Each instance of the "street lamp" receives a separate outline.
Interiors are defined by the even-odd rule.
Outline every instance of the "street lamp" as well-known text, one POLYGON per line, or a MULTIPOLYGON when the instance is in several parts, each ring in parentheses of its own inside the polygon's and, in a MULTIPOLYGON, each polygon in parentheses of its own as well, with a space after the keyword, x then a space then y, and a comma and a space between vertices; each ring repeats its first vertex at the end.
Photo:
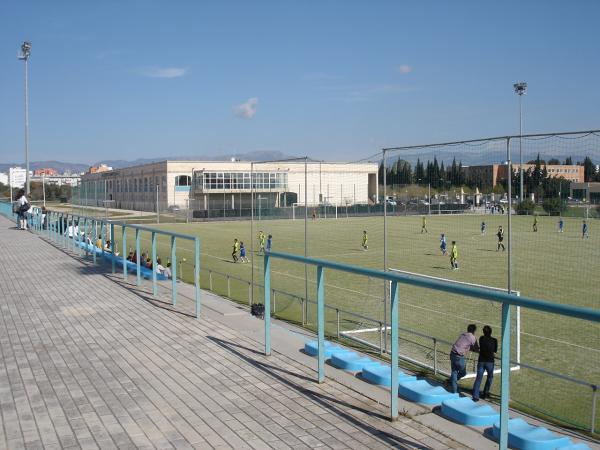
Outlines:
POLYGON ((25 154, 26 176, 26 194, 29 195, 30 193, 29 160, 28 143, 28 74, 28 61, 30 54, 31 47, 31 43, 25 40, 21 46, 21 51, 18 55, 18 59, 24 61, 25 65, 25 111, 25 154))
POLYGON ((520 170, 520 201, 523 202, 523 179, 524 173, 523 169, 522 146, 522 96, 526 93, 527 87, 527 82, 518 82, 513 85, 515 93, 519 96, 519 148, 520 170))

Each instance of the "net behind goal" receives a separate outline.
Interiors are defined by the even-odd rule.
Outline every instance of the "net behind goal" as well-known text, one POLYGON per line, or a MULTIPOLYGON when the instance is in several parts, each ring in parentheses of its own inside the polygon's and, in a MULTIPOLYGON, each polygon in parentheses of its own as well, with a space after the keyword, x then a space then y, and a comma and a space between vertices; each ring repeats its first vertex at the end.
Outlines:
MULTIPOLYGON (((403 286, 400 293, 399 314, 400 328, 399 332, 400 346, 400 359, 420 367, 432 370, 435 374, 450 375, 450 362, 449 355, 452 344, 459 334, 466 331, 467 325, 473 323, 478 327, 477 335, 481 334, 481 330, 484 325, 491 326, 498 341, 501 319, 501 306, 494 302, 485 302, 478 301, 475 305, 471 300, 456 294, 445 294, 422 288, 403 286)), ((356 322, 356 328, 341 331, 339 335, 383 353, 387 352, 390 347, 391 327, 384 325, 390 321, 389 317, 384 317, 380 323, 356 322)), ((512 312, 511 325, 514 338, 511 347, 511 370, 518 370, 521 359, 521 338, 520 307, 515 307, 512 312)), ((500 288, 423 275, 396 269, 389 270, 408 275, 417 275, 440 281, 496 291, 507 291, 500 288)), ((477 354, 471 352, 467 359, 467 378, 476 377, 477 354)), ((519 291, 513 291, 513 295, 520 295, 519 291)), ((501 372, 497 367, 496 372, 501 372)))

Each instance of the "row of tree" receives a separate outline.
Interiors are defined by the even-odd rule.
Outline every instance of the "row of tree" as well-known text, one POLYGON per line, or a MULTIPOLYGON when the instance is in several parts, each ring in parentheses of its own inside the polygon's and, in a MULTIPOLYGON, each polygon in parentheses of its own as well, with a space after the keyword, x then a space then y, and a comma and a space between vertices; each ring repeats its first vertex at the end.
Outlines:
MULTIPOLYGON (((389 167, 387 167, 387 176, 386 181, 389 185, 412 184, 430 185, 434 188, 440 188, 450 186, 459 186, 466 185, 468 181, 461 161, 457 163, 454 157, 452 164, 446 167, 443 161, 440 163, 435 156, 433 161, 428 160, 426 165, 418 158, 413 171, 412 165, 407 161, 399 158, 389 167)), ((379 179, 383 181, 384 172, 383 161, 379 168, 379 179)))
MULTIPOLYGON (((52 202, 53 201, 67 201, 71 199, 72 195, 72 187, 69 185, 64 185, 60 186, 53 184, 45 184, 45 195, 46 201, 52 202)), ((44 197, 43 185, 39 182, 31 182, 30 189, 31 197, 33 201, 41 201, 44 197)), ((7 198, 12 197, 13 200, 19 189, 12 189, 12 196, 10 187, 1 183, 0 184, 0 196, 7 198)))
MULTIPOLYGON (((491 171, 488 175, 481 170, 473 171, 464 170, 462 163, 453 158, 451 165, 445 166, 444 161, 439 162, 435 156, 433 161, 428 160, 425 164, 418 158, 413 170, 411 163, 399 158, 386 168, 386 184, 391 185, 405 185, 409 184, 430 185, 435 189, 465 186, 471 188, 478 188, 482 191, 490 191, 494 188, 491 184, 492 180, 491 171)), ((535 166, 524 172, 524 184, 526 192, 545 193, 555 193, 557 196, 560 189, 560 178, 549 178, 546 165, 561 165, 560 160, 553 158, 546 161, 540 158, 539 153, 536 159, 527 163, 535 166)), ((584 166, 584 178, 586 182, 600 181, 600 172, 596 172, 596 167, 590 157, 586 156, 583 163, 579 162, 575 165, 584 166)), ((513 182, 517 189, 516 193, 520 184, 520 172, 513 177, 513 182)), ((379 168, 379 178, 382 182, 384 175, 383 161, 379 168)), ((572 158, 568 157, 564 160, 564 165, 574 165, 572 158)), ((568 182, 563 180, 564 193, 568 191, 568 182)), ((501 191, 506 189, 506 183, 498 188, 501 191)))

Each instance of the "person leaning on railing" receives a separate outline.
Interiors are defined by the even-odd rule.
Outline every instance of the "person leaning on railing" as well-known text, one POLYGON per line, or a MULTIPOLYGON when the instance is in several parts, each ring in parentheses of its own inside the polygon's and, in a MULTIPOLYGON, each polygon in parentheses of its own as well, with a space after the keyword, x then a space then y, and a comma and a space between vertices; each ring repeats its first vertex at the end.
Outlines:
POLYGON ((451 375, 449 382, 452 393, 458 393, 458 381, 466 375, 466 367, 465 356, 470 351, 478 351, 479 347, 476 338, 474 334, 477 328, 475 324, 469 324, 465 333, 462 333, 453 345, 450 353, 451 371, 451 375))

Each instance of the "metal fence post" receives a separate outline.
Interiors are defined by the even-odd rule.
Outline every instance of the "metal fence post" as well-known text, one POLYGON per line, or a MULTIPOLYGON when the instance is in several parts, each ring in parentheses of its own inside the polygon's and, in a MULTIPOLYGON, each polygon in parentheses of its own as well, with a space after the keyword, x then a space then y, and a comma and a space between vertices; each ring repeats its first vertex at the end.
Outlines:
POLYGON ((156 267, 157 267, 156 243, 156 232, 153 231, 151 234, 151 240, 152 262, 152 268, 151 266, 152 274, 152 286, 153 296, 157 296, 158 292, 157 281, 156 267))
POLYGON ((320 264, 317 268, 317 319, 318 341, 318 382, 323 383, 325 379, 325 322, 324 317, 325 313, 324 308, 324 268, 320 264))
POLYGON ((381 322, 379 322, 379 349, 380 355, 383 355, 384 351, 383 344, 383 323, 381 322))
POLYGON ((336 308, 336 323, 337 339, 341 338, 340 337, 340 315, 339 308, 336 308))
POLYGON ((141 260, 140 249, 140 231, 137 227, 135 230, 136 252, 136 285, 139 286, 141 285, 141 265, 140 258, 141 260))
POLYGON ((227 285, 227 294, 228 298, 231 298, 231 293, 230 280, 230 276, 228 275, 226 275, 227 285))
POLYGON ((510 336, 511 332, 510 321, 510 314, 511 306, 508 304, 503 304, 502 309, 502 322, 501 351, 501 391, 500 414, 500 448, 508 448, 508 431, 509 411, 510 389, 510 336))
POLYGON ((271 291, 270 286, 270 279, 271 271, 270 267, 271 263, 269 254, 265 251, 264 258, 264 316, 265 338, 265 355, 269 356, 271 353, 271 332, 270 328, 271 324, 270 311, 270 295, 271 291))
POLYGON ((433 338, 433 348, 434 350, 433 361, 434 375, 437 375, 437 339, 435 338, 433 338))
POLYGON ((111 258, 111 268, 112 274, 115 274, 116 270, 116 259, 115 261, 116 255, 115 235, 114 230, 114 223, 110 223, 110 230, 111 238, 110 240, 111 244, 110 249, 112 253, 111 258))
MULTIPOLYGON (((391 332, 391 374, 390 397, 390 416, 392 421, 398 420, 398 394, 397 390, 398 380, 399 338, 398 337, 399 323, 398 304, 399 300, 398 285, 397 281, 392 281, 391 285, 390 298, 391 332)), ((386 340, 387 338, 387 330, 386 332, 386 340)))
POLYGON ((300 297, 302 313, 302 326, 305 326, 306 324, 306 314, 305 303, 305 299, 301 297, 300 297))
POLYGON ((128 251, 127 250, 127 244, 126 225, 122 223, 121 227, 122 245, 122 254, 123 272, 123 276, 124 280, 127 280, 128 269, 127 264, 128 251))
POLYGON ((213 285, 212 276, 212 272, 211 270, 207 271, 209 272, 209 290, 212 291, 213 291, 213 285))
POLYGON ((194 277, 195 287, 195 316, 197 319, 200 315, 201 308, 200 277, 200 240, 197 236, 194 241, 195 251, 194 277))
MULTIPOLYGON (((175 306, 177 301, 177 295, 176 264, 171 263, 171 268, 172 290, 172 305, 175 306)), ((171 261, 176 261, 176 237, 171 235, 171 261)))
POLYGON ((596 410, 597 401, 598 387, 595 385, 592 386, 593 391, 592 398, 592 402, 591 423, 591 433, 595 433, 596 410))
POLYGON ((93 263, 96 264, 97 260, 96 244, 97 238, 97 221, 94 219, 92 219, 93 235, 93 239, 91 245, 92 254, 93 258, 93 263))
POLYGON ((248 301, 250 307, 252 304, 252 283, 250 282, 248 282, 248 301))

